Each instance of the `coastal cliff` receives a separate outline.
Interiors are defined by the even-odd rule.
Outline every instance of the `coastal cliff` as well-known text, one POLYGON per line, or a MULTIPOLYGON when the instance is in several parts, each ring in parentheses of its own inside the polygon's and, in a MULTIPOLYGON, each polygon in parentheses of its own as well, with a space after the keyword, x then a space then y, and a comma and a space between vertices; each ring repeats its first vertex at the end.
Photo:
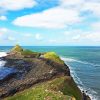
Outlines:
POLYGON ((23 48, 18 45, 15 46, 15 47, 11 49, 7 56, 2 58, 0 58, 7 62, 6 63, 4 66, 5 67, 14 68, 15 70, 10 73, 2 79, 0 81, 0 99, 9 100, 90 100, 89 96, 87 96, 84 92, 83 94, 77 86, 70 74, 70 70, 68 66, 64 63, 57 54, 53 52, 49 52, 41 53, 35 52, 28 50, 23 49, 23 48))

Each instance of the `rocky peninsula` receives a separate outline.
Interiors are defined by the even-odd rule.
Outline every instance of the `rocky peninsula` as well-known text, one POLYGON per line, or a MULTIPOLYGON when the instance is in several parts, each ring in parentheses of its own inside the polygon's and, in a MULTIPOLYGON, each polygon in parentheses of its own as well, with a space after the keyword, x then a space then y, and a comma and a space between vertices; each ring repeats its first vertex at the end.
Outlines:
POLYGON ((77 86, 70 74, 70 70, 69 68, 60 58, 55 52, 49 52, 41 53, 35 52, 28 50, 23 49, 23 48, 18 45, 17 45, 9 51, 7 55, 8 56, 2 57, 0 59, 1 59, 6 62, 4 66, 5 67, 13 68, 15 70, 13 71, 1 79, 0 80, 0 100, 41 100, 92 100, 86 94, 81 92, 81 91, 77 86))

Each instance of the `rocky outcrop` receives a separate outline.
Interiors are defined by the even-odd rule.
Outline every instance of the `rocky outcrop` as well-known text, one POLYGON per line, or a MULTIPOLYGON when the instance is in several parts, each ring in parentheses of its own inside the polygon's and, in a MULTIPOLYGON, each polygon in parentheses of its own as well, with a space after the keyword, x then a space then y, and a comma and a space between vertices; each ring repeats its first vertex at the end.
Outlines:
MULTIPOLYGON (((83 99, 84 97, 82 93, 77 86, 71 76, 70 73, 69 67, 65 64, 63 63, 59 63, 60 61, 58 56, 56 57, 55 57, 56 55, 53 56, 53 55, 49 58, 43 58, 35 56, 31 56, 29 57, 23 56, 23 53, 21 52, 25 51, 20 47, 20 50, 17 45, 17 52, 15 49, 11 49, 15 51, 13 52, 14 51, 9 52, 8 56, 2 58, 6 61, 6 63, 4 67, 6 67, 6 66, 11 68, 15 68, 17 72, 11 73, 4 78, 5 79, 0 80, 0 98, 2 99, 6 97, 11 96, 18 92, 22 91, 29 88, 30 87, 34 87, 35 84, 39 84, 45 82, 51 81, 57 78, 64 77, 69 77, 70 81, 65 81, 64 84, 61 85, 61 89, 59 91, 63 89, 62 85, 66 84, 65 83, 68 84, 65 88, 68 87, 69 90, 66 89, 66 91, 63 91, 64 95, 71 95, 78 100, 90 100, 88 96, 84 95, 86 96, 86 99, 83 99), (54 56, 56 59, 55 61, 54 56), (54 58, 52 59, 51 59, 52 57, 54 58), (18 51, 21 50, 20 52, 18 51), (69 94, 68 92, 69 91, 69 94), (80 98, 82 99, 79 99, 80 98)), ((32 52, 31 52, 32 54, 34 53, 32 52)), ((28 53, 30 53, 29 51, 28 53)), ((50 52, 49 54, 51 54, 50 52)), ((29 100, 31 100, 30 98, 29 100)))
POLYGON ((6 77, 6 78, 1 81, 3 83, 1 84, 0 85, 0 90, 2 87, 2 91, 0 93, 0 97, 3 98, 7 96, 11 95, 17 92, 25 89, 28 88, 33 85, 37 83, 43 82, 44 81, 49 80, 58 76, 66 75, 69 76, 70 74, 70 72, 68 66, 64 65, 61 65, 52 61, 44 59, 31 58, 32 61, 30 61, 19 59, 14 60, 12 59, 5 59, 7 62, 4 67, 6 67, 6 66, 15 68, 17 70, 16 74, 11 73, 11 74, 6 77))

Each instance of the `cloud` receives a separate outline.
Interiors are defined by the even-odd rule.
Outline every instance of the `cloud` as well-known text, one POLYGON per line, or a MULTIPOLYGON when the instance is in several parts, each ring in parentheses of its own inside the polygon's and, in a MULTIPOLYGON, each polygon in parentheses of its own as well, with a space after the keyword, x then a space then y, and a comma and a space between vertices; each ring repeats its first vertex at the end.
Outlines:
POLYGON ((79 34, 77 35, 72 37, 72 40, 79 40, 81 37, 81 35, 79 34))
POLYGON ((35 35, 36 40, 42 40, 44 38, 38 33, 36 34, 35 35))
POLYGON ((3 27, 1 28, 0 29, 0 38, 2 36, 9 31, 7 28, 3 27))
POLYGON ((91 24, 92 29, 96 31, 99 31, 100 33, 100 21, 96 22, 95 22, 91 24))
POLYGON ((7 38, 8 41, 15 41, 16 40, 15 37, 9 36, 7 38))
POLYGON ((84 3, 84 0, 60 0, 60 5, 64 7, 74 7, 72 6, 76 7, 74 6, 79 6, 79 5, 84 3))
POLYGON ((6 16, 0 16, 0 20, 4 21, 8 19, 7 18, 6 16))
POLYGON ((60 0, 61 6, 66 8, 75 9, 76 9, 81 13, 85 11, 93 13, 96 17, 100 17, 100 11, 99 13, 100 5, 100 0, 69 0, 71 1, 65 0, 60 0))
POLYGON ((58 41, 55 39, 51 39, 47 42, 53 43, 57 43, 58 41))
POLYGON ((76 35, 72 37, 72 40, 75 41, 80 41, 78 42, 85 41, 83 42, 87 41, 89 43, 93 43, 100 42, 100 33, 99 35, 100 32, 92 31, 94 32, 86 32, 79 34, 76 35))
POLYGON ((60 0, 61 5, 60 3, 60 5, 63 7, 72 9, 76 9, 81 13, 85 11, 90 12, 93 14, 95 15, 93 16, 100 17, 100 10, 99 12, 100 6, 100 0, 60 0))
MULTIPOLYGON (((13 36, 16 32, 11 30, 4 27, 0 28, 0 39, 6 41, 15 41, 15 39, 16 41, 15 36, 13 36)), ((18 33, 17 32, 17 34, 18 34, 18 33)))
POLYGON ((55 7, 48 9, 44 10, 44 11, 32 14, 26 15, 19 17, 16 18, 13 22, 13 24, 18 26, 25 27, 42 28, 60 29, 62 28, 62 29, 67 27, 71 25, 73 25, 77 23, 81 23, 84 22, 85 19, 89 17, 85 16, 80 16, 84 11, 91 12, 96 16, 98 16, 100 13, 99 11, 100 7, 100 2, 96 1, 87 0, 89 1, 83 0, 69 0, 71 1, 65 0, 60 0, 59 3, 59 5, 55 7))
POLYGON ((93 42, 100 42, 100 32, 93 32, 95 33, 91 33, 87 35, 86 36, 87 39, 93 42))
POLYGON ((48 9, 44 10, 44 11, 28 15, 21 16, 16 18, 13 22, 13 24, 19 26, 24 27, 45 28, 58 29, 65 28, 71 25, 75 25, 77 23, 85 23, 85 18, 88 22, 91 15, 91 17, 96 17, 100 18, 100 11, 99 13, 100 5, 100 1, 96 0, 95 1, 93 0, 68 0, 70 1, 66 0, 59 0, 59 5, 55 7, 48 9), (86 15, 87 16, 84 16, 84 12, 86 12, 90 14, 90 16, 86 15))
POLYGON ((27 37, 32 37, 32 34, 29 33, 25 33, 24 36, 27 37))
POLYGON ((100 33, 99 35, 100 32, 92 31, 90 32, 89 30, 88 32, 84 31, 84 32, 81 30, 70 30, 72 31, 69 31, 65 32, 61 33, 60 32, 61 36, 58 35, 56 39, 56 37, 51 38, 53 39, 48 39, 48 43, 52 44, 53 46, 54 44, 57 45, 55 44, 62 45, 99 45, 100 39, 100 33))
POLYGON ((0 28, 0 32, 8 32, 8 29, 3 27, 4 28, 0 28))
POLYGON ((21 1, 15 0, 0 0, 0 8, 4 10, 12 11, 21 10, 25 8, 30 8, 34 7, 37 3, 36 4, 35 0, 19 0, 21 1))
POLYGON ((56 8, 52 8, 39 13, 27 15, 16 18, 13 22, 14 25, 22 26, 27 27, 32 27, 47 28, 63 28, 67 27, 67 26, 72 24, 75 23, 80 22, 82 20, 79 15, 79 14, 76 10, 66 9, 59 7, 54 7, 56 8))
POLYGON ((91 11, 96 17, 100 17, 100 10, 99 12, 100 6, 100 2, 96 1, 93 1, 89 2, 89 1, 85 3, 83 7, 83 10, 87 11, 91 11))

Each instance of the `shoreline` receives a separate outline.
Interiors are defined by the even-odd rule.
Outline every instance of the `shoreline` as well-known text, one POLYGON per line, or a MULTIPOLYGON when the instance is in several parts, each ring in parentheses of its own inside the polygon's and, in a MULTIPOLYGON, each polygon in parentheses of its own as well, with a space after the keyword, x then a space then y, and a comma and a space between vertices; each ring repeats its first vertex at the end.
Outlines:
POLYGON ((7 56, 7 52, 0 52, 0 58, 7 56))
MULTIPOLYGON (((63 57, 61 56, 62 60, 64 60, 64 62, 68 65, 69 68, 70 68, 71 75, 73 77, 74 80, 81 91, 84 91, 86 95, 88 95, 91 98, 91 100, 99 100, 98 97, 95 95, 96 91, 92 90, 92 89, 85 86, 82 82, 81 79, 77 75, 75 71, 72 67, 72 66, 69 65, 67 62, 67 60, 68 60, 68 62, 70 63, 70 62, 78 62, 78 63, 80 62, 80 63, 83 63, 82 61, 78 61, 74 59, 68 58, 67 57, 63 57), (91 94, 90 91, 91 91, 91 94), (66 60, 66 59, 68 59, 66 60)), ((74 65, 73 66, 74 66, 74 65)))

